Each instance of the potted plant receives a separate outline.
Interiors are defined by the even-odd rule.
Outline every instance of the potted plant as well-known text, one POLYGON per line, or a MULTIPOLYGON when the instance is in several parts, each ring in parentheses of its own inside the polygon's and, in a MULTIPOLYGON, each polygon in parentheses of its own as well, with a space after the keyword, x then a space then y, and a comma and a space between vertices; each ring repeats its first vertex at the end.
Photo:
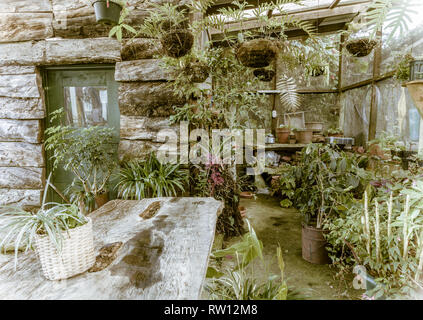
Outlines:
MULTIPOLYGON (((59 109, 52 114, 51 122, 55 125, 45 130, 47 138, 45 142, 46 150, 52 153, 51 158, 53 161, 53 171, 60 165, 66 170, 74 174, 76 180, 78 180, 86 196, 91 196, 95 198, 98 205, 104 203, 107 192, 107 186, 109 179, 117 165, 117 151, 115 145, 115 134, 113 128, 98 126, 86 127, 75 127, 64 123, 64 118, 63 109, 59 109)), ((86 213, 86 203, 82 200, 87 197, 79 197, 79 207, 82 213, 86 213)))
POLYGON ((276 57, 278 52, 278 48, 276 44, 270 39, 261 38, 259 39, 255 39, 243 42, 239 45, 236 51, 236 56, 239 61, 245 66, 252 68, 264 68, 270 65, 270 64, 276 57))
POLYGON ((254 76, 258 78, 261 81, 265 82, 269 82, 273 79, 276 74, 275 71, 268 69, 262 68, 258 68, 260 69, 255 69, 253 72, 254 76))
POLYGON ((296 170, 295 193, 293 198, 295 205, 302 215, 303 219, 302 230, 302 254, 304 259, 312 263, 321 264, 325 264, 329 262, 328 253, 326 249, 327 243, 325 237, 327 230, 323 229, 324 225, 339 215, 345 214, 346 207, 345 204, 354 200, 354 192, 363 188, 367 185, 368 173, 358 167, 357 161, 354 155, 350 156, 344 152, 328 145, 320 144, 309 144, 301 153, 301 158, 296 170))
POLYGON ((126 10, 126 1, 120 0, 97 0, 92 3, 95 10, 96 20, 98 23, 102 23, 108 25, 117 25, 120 20, 122 10, 126 10))
POLYGON ((364 23, 356 23, 352 22, 348 24, 348 29, 340 33, 345 35, 347 39, 343 44, 347 51, 354 57, 363 57, 367 56, 371 53, 378 43, 375 38, 375 34, 371 35, 369 31, 364 29, 368 26, 364 23))
POLYGON ((330 137, 343 137, 343 130, 339 128, 332 127, 327 130, 327 135, 330 137))
POLYGON ((17 265, 19 249, 23 247, 26 253, 29 249, 34 248, 41 263, 44 276, 50 280, 63 280, 84 272, 93 266, 95 259, 93 242, 92 221, 81 213, 76 205, 70 204, 46 203, 47 190, 49 186, 50 175, 45 189, 41 208, 35 213, 26 211, 18 207, 6 206, 0 207, 0 230, 5 231, 5 236, 1 239, 0 248, 5 248, 12 243, 15 248, 15 270, 17 265))
POLYGON ((152 4, 153 8, 154 8, 150 16, 145 19, 138 33, 144 34, 146 36, 159 38, 165 55, 174 58, 179 58, 184 56, 189 53, 194 43, 194 36, 189 28, 189 19, 188 15, 189 11, 188 7, 169 3, 162 4, 152 4))
POLYGON ((302 144, 307 144, 312 142, 313 136, 313 129, 301 128, 294 128, 293 131, 295 134, 295 136, 297 143, 302 144))
POLYGON ((283 124, 278 127, 280 128, 276 128, 276 132, 277 138, 279 143, 284 144, 290 143, 289 142, 289 138, 291 130, 289 127, 290 126, 284 125, 283 124))

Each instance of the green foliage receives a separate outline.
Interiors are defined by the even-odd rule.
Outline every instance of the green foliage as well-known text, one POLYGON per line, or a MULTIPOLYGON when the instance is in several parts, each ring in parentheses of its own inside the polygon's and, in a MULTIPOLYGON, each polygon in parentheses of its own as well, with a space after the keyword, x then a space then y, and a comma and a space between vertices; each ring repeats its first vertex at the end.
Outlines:
POLYGON ((340 267, 342 273, 357 264, 364 265, 371 276, 375 278, 377 287, 366 294, 377 298, 384 296, 391 298, 415 298, 416 289, 422 286, 423 248, 423 218, 422 214, 423 204, 421 196, 423 192, 423 182, 419 180, 413 183, 411 179, 403 182, 394 182, 378 187, 368 187, 367 192, 368 198, 364 197, 353 202, 347 212, 327 223, 325 228, 330 230, 326 240, 330 243, 330 255, 334 264, 340 267))
POLYGON ((301 159, 297 169, 296 176, 295 205, 303 215, 304 219, 307 224, 315 220, 317 228, 321 227, 326 219, 340 214, 348 209, 347 206, 353 200, 355 195, 366 187, 372 176, 363 169, 359 167, 359 158, 353 154, 350 155, 340 150, 335 149, 328 145, 318 144, 310 144, 301 152, 301 159))
MULTIPOLYGON (((81 183, 86 193, 91 193, 95 196, 105 192, 107 183, 112 173, 116 166, 116 149, 114 143, 114 130, 108 127, 94 126, 86 128, 82 127, 74 127, 70 125, 58 124, 45 130, 47 137, 45 144, 47 150, 52 152, 51 160, 53 160, 53 169, 56 169, 60 164, 67 171, 72 172, 81 183)), ((63 115, 63 108, 52 114, 51 122, 54 123, 63 115)))
POLYGON ((256 279, 257 274, 253 272, 248 272, 247 266, 257 258, 263 259, 263 247, 254 230, 248 221, 249 232, 243 237, 241 241, 223 250, 218 250, 212 253, 212 260, 229 256, 236 256, 237 260, 237 265, 233 268, 225 268, 223 272, 219 271, 213 267, 209 267, 208 272, 208 282, 205 289, 210 295, 211 299, 226 300, 286 300, 294 296, 288 292, 288 287, 284 278, 284 265, 281 248, 277 247, 277 258, 281 276, 269 275, 266 282, 262 283, 256 279))
POLYGON ((187 175, 185 171, 181 169, 179 164, 164 164, 159 161, 153 152, 146 160, 133 160, 123 164, 116 176, 118 180, 116 187, 118 191, 118 196, 123 199, 140 200, 145 198, 158 197, 170 197, 175 196, 180 192, 184 192, 187 181, 187 175))
MULTIPOLYGON (((26 253, 32 247, 34 239, 37 235, 42 236, 46 234, 59 252, 61 252, 64 237, 63 233, 71 229, 84 225, 88 221, 81 213, 76 205, 69 204, 47 203, 45 201, 46 197, 44 196, 42 206, 36 213, 26 211, 19 207, 9 206, 0 206, 0 232, 4 235, 0 243, 0 247, 2 251, 6 251, 6 249, 14 245, 15 257, 15 271, 18 260, 18 252, 23 247, 26 253)), ((51 174, 47 181, 44 193, 46 196, 50 181, 51 174)))
POLYGON ((377 31, 382 28, 390 33, 386 41, 387 43, 397 35, 401 35, 408 30, 408 24, 411 20, 411 14, 416 13, 415 9, 418 4, 419 6, 419 1, 411 0, 373 0, 373 2, 369 5, 366 17, 368 21, 367 25, 371 27, 372 31, 372 36, 374 37, 377 31))
POLYGON ((405 54, 401 54, 396 58, 400 61, 396 64, 394 78, 399 81, 408 81, 410 77, 410 64, 413 60, 414 62, 414 57, 409 53, 405 54))

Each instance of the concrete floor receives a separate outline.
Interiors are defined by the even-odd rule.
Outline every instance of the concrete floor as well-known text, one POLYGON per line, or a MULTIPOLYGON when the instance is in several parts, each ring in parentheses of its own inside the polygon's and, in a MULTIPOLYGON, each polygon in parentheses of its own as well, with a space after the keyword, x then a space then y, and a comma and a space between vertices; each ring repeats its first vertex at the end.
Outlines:
MULTIPOLYGON (((247 217, 255 230, 259 239, 263 242, 265 266, 263 271, 263 263, 257 260, 257 266, 252 266, 255 270, 254 275, 265 280, 269 273, 280 274, 276 258, 276 249, 279 243, 281 247, 285 264, 285 278, 289 286, 295 288, 300 294, 305 296, 309 299, 321 299, 325 300, 342 299, 357 299, 361 296, 362 292, 352 289, 352 276, 346 281, 341 281, 334 278, 335 270, 327 265, 314 265, 302 259, 301 248, 301 217, 295 209, 284 209, 280 207, 278 199, 264 195, 258 195, 256 199, 241 199, 241 205, 246 207, 247 213, 247 217)), ((236 239, 232 239, 231 243, 236 241, 236 239)))

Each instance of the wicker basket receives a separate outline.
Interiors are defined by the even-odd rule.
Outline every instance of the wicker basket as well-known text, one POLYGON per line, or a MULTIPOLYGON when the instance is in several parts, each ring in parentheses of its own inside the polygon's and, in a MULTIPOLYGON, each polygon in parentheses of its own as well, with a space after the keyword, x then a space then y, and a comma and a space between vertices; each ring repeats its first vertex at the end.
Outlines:
POLYGON ((93 242, 92 223, 91 219, 87 218, 89 222, 82 226, 72 229, 67 232, 63 232, 62 252, 59 254, 56 248, 47 235, 39 236, 37 235, 35 239, 35 249, 41 263, 43 272, 45 277, 50 280, 63 280, 86 271, 94 265, 95 258, 93 242))

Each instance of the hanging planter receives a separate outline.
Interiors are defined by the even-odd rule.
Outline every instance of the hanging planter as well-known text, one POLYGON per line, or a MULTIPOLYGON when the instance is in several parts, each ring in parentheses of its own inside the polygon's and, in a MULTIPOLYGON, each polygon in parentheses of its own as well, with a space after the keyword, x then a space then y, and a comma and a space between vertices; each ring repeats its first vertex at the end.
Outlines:
POLYGON ((100 1, 95 1, 93 4, 95 10, 96 20, 98 23, 102 23, 108 25, 115 25, 119 23, 119 21, 122 9, 122 6, 110 0, 98 0, 100 1))
POLYGON ((194 36, 189 30, 185 29, 179 29, 177 30, 173 30, 166 33, 161 36, 161 43, 165 54, 169 56, 169 57, 178 58, 182 57, 189 53, 194 43, 194 36))
POLYGON ((376 40, 372 40, 369 38, 356 38, 358 39, 353 39, 348 41, 345 46, 348 52, 355 57, 363 57, 368 56, 378 43, 376 40))
POLYGON ((277 47, 274 42, 268 39, 255 39, 243 43, 237 48, 236 52, 236 56, 239 61, 245 66, 253 68, 263 68, 269 66, 272 61, 276 58, 277 54, 277 47))
POLYGON ((189 75, 192 82, 195 83, 202 83, 206 81, 209 76, 210 70, 207 64, 204 63, 199 61, 194 61, 196 62, 189 63, 185 68, 185 73, 189 75))
POLYGON ((266 82, 270 82, 274 77, 276 73, 272 70, 261 68, 257 69, 255 69, 253 73, 255 77, 256 77, 261 81, 266 82))

